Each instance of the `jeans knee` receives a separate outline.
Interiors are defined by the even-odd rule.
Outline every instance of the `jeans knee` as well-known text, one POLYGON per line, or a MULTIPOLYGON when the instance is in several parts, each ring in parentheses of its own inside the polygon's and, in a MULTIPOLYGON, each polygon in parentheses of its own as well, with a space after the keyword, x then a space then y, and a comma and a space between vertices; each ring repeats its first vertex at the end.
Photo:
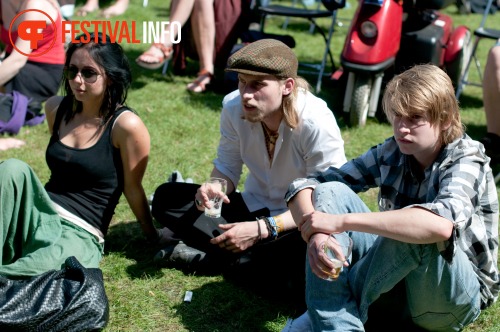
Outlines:
POLYGON ((313 203, 316 210, 328 213, 339 214, 357 212, 369 212, 369 210, 356 193, 347 185, 341 182, 332 181, 334 182, 327 182, 319 184, 315 189, 313 193, 313 203))

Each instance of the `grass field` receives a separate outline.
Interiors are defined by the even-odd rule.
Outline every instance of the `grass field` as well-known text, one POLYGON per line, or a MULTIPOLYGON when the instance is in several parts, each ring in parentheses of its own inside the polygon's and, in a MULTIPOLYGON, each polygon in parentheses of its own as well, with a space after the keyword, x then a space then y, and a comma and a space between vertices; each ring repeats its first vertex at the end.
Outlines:
MULTIPOLYGON (((221 276, 208 277, 186 274, 175 269, 157 268, 151 260, 158 249, 147 247, 132 213, 122 197, 106 239, 106 254, 101 264, 110 305, 110 319, 106 331, 281 331, 288 317, 300 315, 285 299, 268 297, 226 280, 221 276), (192 302, 188 304, 182 301, 186 290, 194 291, 192 302)), ((194 79, 198 70, 196 62, 190 60, 185 76, 161 75, 160 70, 154 71, 142 70, 133 60, 148 47, 141 44, 122 44, 132 64, 134 81, 129 94, 128 105, 137 111, 150 130, 152 147, 149 166, 144 181, 147 194, 152 194, 157 186, 166 180, 171 171, 178 170, 186 177, 192 177, 196 183, 204 180, 211 170, 219 137, 218 124, 223 95, 211 92, 200 95, 189 94, 184 86, 194 79)), ((387 123, 370 120, 365 128, 349 128, 343 120, 335 84, 325 78, 319 96, 327 101, 334 112, 341 128, 348 160, 391 135, 392 131, 387 123)), ((0 160, 13 157, 26 161, 32 166, 44 183, 49 175, 44 156, 49 136, 45 125, 23 129, 18 137, 27 142, 25 147, 0 153, 0 160)), ((297 44, 295 51, 300 60, 319 62, 323 49, 323 42, 319 34, 308 34, 308 22, 292 20, 286 31, 281 29, 282 18, 270 18, 266 26, 268 32, 293 34, 297 44)), ((470 136, 478 139, 486 132, 481 89, 467 86, 461 98, 462 116, 470 136)), ((132 0, 126 14, 112 20, 168 21, 168 1, 150 0, 148 7, 142 8, 142 0, 132 0)), ((350 7, 339 11, 339 20, 342 25, 337 27, 332 45, 335 60, 337 64, 350 20, 354 12, 355 1, 349 0, 350 7)), ((500 331, 500 306, 496 304, 481 315, 477 322, 465 331, 500 331)), ((454 5, 444 11, 451 15, 457 25, 464 24, 473 29, 479 25, 480 14, 464 16, 458 14, 454 5)), ((372 209, 376 209, 376 191, 361 194, 372 209)), ((483 41, 478 51, 482 64, 492 42, 483 41)), ((90 14, 89 19, 98 19, 98 14, 90 14)), ((477 73, 472 69, 471 78, 477 78, 477 73)), ((492 18, 500 26, 498 15, 492 18)), ((326 27, 327 22, 323 20, 319 24, 326 27)), ((137 24, 141 36, 141 25, 137 24)))

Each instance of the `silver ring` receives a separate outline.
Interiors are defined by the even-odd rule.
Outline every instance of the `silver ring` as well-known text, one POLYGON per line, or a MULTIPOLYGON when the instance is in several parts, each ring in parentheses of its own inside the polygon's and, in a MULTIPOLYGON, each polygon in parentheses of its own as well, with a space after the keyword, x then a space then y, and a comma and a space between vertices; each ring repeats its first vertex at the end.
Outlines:
POLYGON ((197 206, 201 206, 202 204, 202 202, 197 199, 195 199, 195 203, 197 206))

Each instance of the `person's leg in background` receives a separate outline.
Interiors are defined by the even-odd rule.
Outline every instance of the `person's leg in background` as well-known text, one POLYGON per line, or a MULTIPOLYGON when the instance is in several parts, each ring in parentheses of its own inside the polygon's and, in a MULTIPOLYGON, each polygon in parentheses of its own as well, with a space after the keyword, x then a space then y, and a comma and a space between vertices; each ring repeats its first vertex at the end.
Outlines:
POLYGON ((500 79, 500 39, 495 46, 490 49, 484 71, 483 84, 483 100, 485 113, 486 117, 487 133, 485 137, 480 141, 485 145, 486 153, 491 159, 491 163, 492 167, 500 165, 500 79))
POLYGON ((214 0, 195 0, 194 6, 191 16, 191 25, 194 39, 199 60, 200 70, 197 79, 188 85, 186 89, 196 93, 204 92, 206 89, 206 85, 209 84, 213 76, 214 70, 214 66, 213 62, 215 43, 215 29, 214 4, 214 0))
POLYGON ((148 50, 139 56, 136 61, 139 66, 149 69, 157 69, 163 66, 164 62, 169 59, 172 58, 173 54, 172 40, 175 40, 179 33, 178 29, 184 25, 190 17, 196 0, 172 0, 170 10, 170 25, 171 29, 163 36, 163 41, 159 41, 158 43, 153 43, 148 50), (177 24, 172 24, 172 22, 179 22, 180 26, 179 28, 177 24))

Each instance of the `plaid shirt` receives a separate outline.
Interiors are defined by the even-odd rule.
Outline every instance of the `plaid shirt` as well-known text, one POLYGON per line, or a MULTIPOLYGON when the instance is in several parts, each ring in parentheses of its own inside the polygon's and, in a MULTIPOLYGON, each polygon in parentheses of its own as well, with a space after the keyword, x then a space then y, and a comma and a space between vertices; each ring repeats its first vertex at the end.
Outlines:
POLYGON ((379 209, 383 211, 394 210, 414 206, 419 206, 435 213, 451 221, 454 226, 454 233, 448 241, 437 243, 442 256, 450 262, 458 246, 467 254, 480 281, 483 307, 489 306, 496 300, 500 287, 497 262, 498 254, 498 197, 488 158, 481 144, 465 135, 446 146, 431 166, 423 172, 417 170, 413 157, 401 153, 393 136, 361 156, 346 163, 339 169, 332 167, 312 178, 295 180, 290 186, 285 198, 287 202, 299 191, 305 188, 314 188, 319 182, 338 181, 345 183, 355 192, 365 191, 371 188, 379 187, 379 209))

